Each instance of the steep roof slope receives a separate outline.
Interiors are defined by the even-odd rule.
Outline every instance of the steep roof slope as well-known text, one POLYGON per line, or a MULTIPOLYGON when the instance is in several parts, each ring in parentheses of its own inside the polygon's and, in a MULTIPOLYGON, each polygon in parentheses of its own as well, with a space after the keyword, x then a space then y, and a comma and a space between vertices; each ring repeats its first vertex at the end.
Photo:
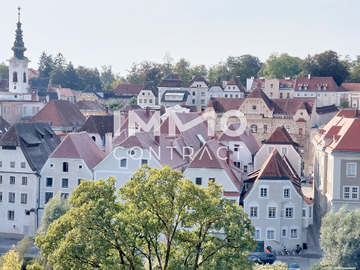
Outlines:
POLYGON ((297 145, 297 143, 293 140, 288 132, 284 126, 280 126, 282 127, 277 127, 273 133, 272 133, 268 139, 263 142, 263 143, 268 144, 286 144, 297 145))
POLYGON ((79 159, 83 159, 89 169, 93 168, 105 157, 105 153, 99 149, 99 148, 93 140, 89 136, 86 132, 81 132, 79 133, 69 133, 57 147, 50 156, 52 158, 60 158, 79 159))
POLYGON ((102 116, 98 115, 92 115, 87 118, 87 119, 84 124, 81 128, 80 131, 85 131, 89 133, 93 133, 98 134, 103 137, 104 137, 106 133, 114 133, 114 116, 112 115, 106 115, 102 116))
POLYGON ((53 100, 46 105, 32 118, 32 122, 50 122, 52 126, 75 127, 79 127, 84 123, 85 119, 84 115, 80 111, 76 105, 68 101, 62 100, 53 100))
POLYGON ((16 123, 1 137, 0 142, 1 146, 20 146, 30 166, 33 171, 40 171, 40 170, 48 158, 49 156, 60 142, 60 140, 55 134, 51 128, 48 123, 37 122, 35 123, 16 123))

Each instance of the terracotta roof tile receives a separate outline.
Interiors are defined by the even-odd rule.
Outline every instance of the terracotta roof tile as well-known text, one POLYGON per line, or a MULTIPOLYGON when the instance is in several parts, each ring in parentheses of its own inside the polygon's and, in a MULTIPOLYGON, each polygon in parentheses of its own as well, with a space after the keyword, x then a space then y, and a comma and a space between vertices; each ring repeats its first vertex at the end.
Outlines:
POLYGON ((113 94, 117 96, 128 95, 138 95, 143 87, 145 86, 142 84, 120 84, 113 90, 113 94))
POLYGON ((290 135, 284 126, 280 127, 277 127, 273 133, 272 133, 268 139, 263 142, 263 143, 268 144, 286 144, 297 145, 291 137, 290 135))
POLYGON ((57 147, 50 156, 52 158, 59 158, 80 159, 84 160, 87 165, 89 169, 93 169, 105 156, 105 153, 99 149, 99 148, 96 144, 89 136, 86 132, 82 132, 78 133, 69 133, 57 147))
POLYGON ((89 133, 93 133, 98 134, 103 137, 104 137, 106 133, 114 133, 114 116, 112 115, 106 115, 102 116, 98 115, 92 115, 87 118, 87 119, 84 124, 81 128, 80 131, 85 131, 89 133))
POLYGON ((295 81, 295 90, 297 91, 322 91, 326 90, 327 91, 337 91, 339 88, 335 81, 332 77, 298 77, 295 81), (323 87, 323 89, 320 88, 323 87), (306 90, 305 89, 306 86, 306 90))
POLYGON ((342 88, 347 91, 360 91, 360 83, 345 83, 345 82, 341 84, 341 88, 342 88))
POLYGON ((216 113, 223 113, 230 110, 238 110, 245 99, 243 98, 235 99, 237 98, 211 98, 207 106, 208 107, 212 107, 216 113))

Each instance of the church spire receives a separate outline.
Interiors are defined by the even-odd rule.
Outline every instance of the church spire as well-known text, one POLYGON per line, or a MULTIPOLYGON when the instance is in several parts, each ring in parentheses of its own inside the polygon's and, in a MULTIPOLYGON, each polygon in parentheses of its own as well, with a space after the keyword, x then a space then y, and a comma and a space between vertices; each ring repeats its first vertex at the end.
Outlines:
POLYGON ((16 33, 16 37, 13 48, 12 49, 14 52, 14 56, 19 59, 24 59, 24 53, 26 49, 24 45, 23 37, 22 32, 21 26, 20 15, 21 8, 19 6, 18 9, 18 19, 16 33))

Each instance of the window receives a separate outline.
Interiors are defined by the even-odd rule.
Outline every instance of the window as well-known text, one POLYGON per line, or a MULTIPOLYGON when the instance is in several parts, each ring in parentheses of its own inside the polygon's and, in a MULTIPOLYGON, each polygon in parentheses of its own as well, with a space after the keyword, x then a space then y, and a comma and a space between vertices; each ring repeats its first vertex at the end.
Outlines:
POLYGON ((54 166, 54 164, 50 164, 50 167, 53 168, 54 166))
POLYGON ((289 207, 287 208, 285 208, 285 217, 288 218, 293 218, 293 208, 289 207))
POLYGON ((243 171, 246 172, 248 171, 248 166, 246 165, 244 165, 243 171))
POLYGON ((9 192, 9 203, 15 203, 15 193, 11 192, 9 192))
POLYGON ((264 133, 267 133, 268 127, 267 125, 264 125, 264 133))
POLYGON ((125 168, 127 165, 127 159, 125 158, 123 159, 121 159, 120 163, 120 167, 125 168))
POLYGON ((253 105, 252 108, 254 110, 256 110, 256 105, 253 105))
POLYGON ((271 229, 272 230, 267 230, 267 232, 266 236, 267 240, 275 240, 275 231, 271 229))
POLYGON ((22 179, 22 185, 27 185, 28 181, 28 178, 25 176, 23 176, 22 179))
POLYGON ((283 96, 283 93, 280 93, 280 97, 282 100, 283 96))
POLYGON ((13 82, 16 82, 14 83, 18 82, 18 79, 17 72, 13 72, 13 82))
POLYGON ((254 124, 250 126, 251 132, 253 133, 257 133, 257 125, 254 124))
POLYGON ((284 188, 283 193, 283 197, 286 198, 290 198, 290 188, 284 188))
POLYGON ((26 163, 25 162, 21 162, 21 168, 26 168, 26 163))
POLYGON ((312 215, 312 207, 310 206, 308 208, 309 212, 309 216, 311 219, 312 215))
POLYGON ((3 197, 3 193, 1 191, 0 193, 0 202, 2 202, 3 197))
POLYGON ((268 218, 276 218, 276 207, 269 207, 268 210, 268 218))
POLYGON ((142 159, 141 161, 141 165, 147 165, 148 164, 148 160, 146 159, 142 159))
POLYGON ((68 162, 63 162, 63 172, 68 172, 69 168, 68 166, 68 162))
POLYGON ((286 147, 282 147, 281 151, 283 155, 286 155, 287 153, 287 148, 286 147))
POLYGON ((11 161, 10 163, 10 167, 13 168, 15 168, 15 161, 11 161))
POLYGON ((139 99, 139 103, 142 103, 142 99, 139 99))
POLYGON ((78 185, 82 184, 81 183, 81 179, 78 179, 78 185))
POLYGON ((215 178, 209 178, 209 183, 210 181, 215 182, 215 178))
POLYGON ((303 135, 303 128, 299 128, 299 135, 303 135))
POLYGON ((27 79, 26 73, 24 71, 23 76, 23 83, 26 83, 27 79))
POLYGON ((298 237, 297 230, 298 229, 291 229, 290 232, 290 238, 296 239, 298 237))
POLYGON ((290 93, 287 93, 287 99, 291 98, 290 97, 290 93))
POLYGON ((348 162, 350 163, 346 163, 346 176, 349 177, 356 177, 357 164, 353 162, 348 162))
POLYGON ((255 229, 254 235, 254 239, 256 240, 260 240, 260 229, 255 229))
POLYGON ((266 187, 261 187, 260 190, 260 197, 266 198, 267 196, 267 191, 268 191, 266 187))
POLYGON ((53 179, 49 177, 50 178, 46 178, 46 187, 52 187, 53 183, 53 179))
POLYGON ((241 162, 234 162, 234 166, 238 168, 242 167, 241 166, 241 162))
POLYGON ((0 167, 2 167, 2 161, 0 161, 0 167))
POLYGON ((68 199, 69 197, 69 193, 61 193, 61 197, 65 199, 68 199))
POLYGON ((281 236, 282 238, 286 238, 287 236, 287 229, 285 228, 284 227, 281 231, 281 236))
POLYGON ((45 192, 45 203, 47 203, 52 197, 53 199, 53 193, 51 192, 45 192))
POLYGON ((3 178, 1 174, 0 176, 0 184, 2 184, 2 178, 3 178))
POLYGON ((8 220, 13 221, 14 219, 15 212, 11 210, 9 210, 8 213, 8 220))
POLYGON ((258 207, 250 207, 250 217, 257 217, 258 215, 258 207))
POLYGON ((10 184, 15 184, 15 176, 10 176, 10 184))
POLYGON ((234 152, 240 151, 239 150, 240 145, 239 144, 235 144, 234 147, 234 152))
POLYGON ((202 178, 201 177, 197 177, 195 180, 196 185, 202 185, 202 178))
POLYGON ((149 99, 149 103, 152 103, 152 99, 149 99))
POLYGON ((356 186, 344 186, 343 191, 343 197, 344 199, 351 200, 358 199, 358 192, 359 188, 356 186))
POLYGON ((62 188, 68 188, 68 182, 69 182, 67 178, 63 178, 62 181, 62 188))
POLYGON ((21 193, 21 204, 27 204, 27 193, 21 193))
POLYGON ((302 217, 306 217, 306 209, 302 209, 302 217))

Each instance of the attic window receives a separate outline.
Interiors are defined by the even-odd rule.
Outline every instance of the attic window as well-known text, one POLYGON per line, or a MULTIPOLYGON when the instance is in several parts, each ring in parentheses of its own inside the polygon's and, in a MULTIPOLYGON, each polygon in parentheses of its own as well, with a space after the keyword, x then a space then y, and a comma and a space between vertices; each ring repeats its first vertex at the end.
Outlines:
POLYGON ((63 172, 68 172, 69 168, 68 166, 68 162, 63 162, 63 172))

